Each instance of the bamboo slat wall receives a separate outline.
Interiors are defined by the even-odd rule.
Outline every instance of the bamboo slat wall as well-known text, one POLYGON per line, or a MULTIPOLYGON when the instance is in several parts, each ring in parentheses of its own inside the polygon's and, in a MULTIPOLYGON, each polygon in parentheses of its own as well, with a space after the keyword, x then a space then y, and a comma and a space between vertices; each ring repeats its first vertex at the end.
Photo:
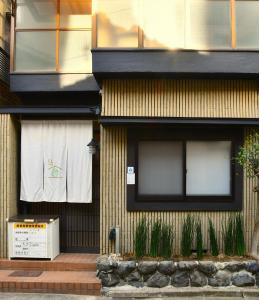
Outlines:
MULTIPOLYGON (((133 80, 129 81, 123 80, 110 80, 103 83, 103 116, 121 116, 188 117, 217 117, 254 118, 259 117, 259 102, 258 93, 255 81, 246 80, 242 81, 226 80, 204 80, 133 80)), ((126 177, 127 155, 127 129, 122 127, 101 127, 101 219, 101 235, 100 239, 101 253, 109 253, 114 251, 114 246, 108 239, 108 234, 111 227, 117 225, 121 227, 121 253, 133 252, 134 229, 139 221, 144 215, 151 224, 158 219, 175 226, 174 252, 179 254, 182 222, 189 212, 128 212, 126 208, 126 177)), ((248 249, 250 248, 253 228, 256 212, 256 195, 252 190, 255 183, 252 179, 244 177, 243 208, 246 244, 248 249)), ((216 227, 217 234, 221 250, 223 245, 222 238, 222 225, 233 212, 194 212, 193 215, 200 217, 203 226, 205 247, 208 247, 208 218, 211 218, 216 227)), ((245 128, 245 134, 249 133, 251 129, 245 128)))
POLYGON ((18 162, 17 155, 17 142, 18 144, 17 128, 14 119, 9 115, 0 115, 0 257, 7 257, 7 229, 6 218, 17 214, 17 188, 16 190, 17 182, 17 175, 18 171, 17 166, 18 162))
POLYGON ((103 91, 102 116, 128 116, 151 117, 197 117, 220 118, 259 118, 259 89, 255 80, 250 80, 108 80, 103 83, 103 91))
MULTIPOLYGON (((128 212, 126 209, 126 177, 127 155, 127 136, 125 128, 113 127, 101 128, 101 213, 101 225, 100 229, 101 235, 100 239, 101 249, 101 254, 114 252, 114 244, 108 240, 109 229, 117 224, 121 230, 121 249, 122 253, 133 252, 133 242, 136 225, 144 215, 151 225, 155 221, 159 219, 168 224, 173 224, 175 233, 174 244, 174 253, 179 253, 181 234, 181 228, 183 220, 189 212, 128 212)), ((245 178, 244 180, 243 205, 243 211, 245 227, 245 237, 247 248, 250 249, 253 227, 256 214, 256 195, 252 190, 255 185, 254 180, 245 178)), ((222 225, 228 218, 233 213, 229 212, 193 212, 192 214, 201 218, 202 225, 204 236, 205 247, 208 247, 208 218, 211 218, 215 225, 220 246, 222 250, 222 225)), ((246 132, 250 132, 247 128, 246 132)))

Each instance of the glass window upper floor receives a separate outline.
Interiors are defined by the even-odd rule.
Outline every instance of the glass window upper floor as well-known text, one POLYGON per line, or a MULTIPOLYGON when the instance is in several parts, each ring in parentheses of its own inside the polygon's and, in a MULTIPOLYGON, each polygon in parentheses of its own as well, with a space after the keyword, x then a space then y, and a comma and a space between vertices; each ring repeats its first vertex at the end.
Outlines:
POLYGON ((156 48, 183 49, 199 50, 238 49, 259 49, 259 0, 158 0, 98 0, 95 7, 97 18, 97 47, 123 47, 156 48))
POLYGON ((91 48, 121 48, 191 50, 259 50, 259 0, 119 0, 17 0, 17 4, 15 24, 15 32, 14 71, 21 72, 50 72, 73 73, 91 73, 91 48))
POLYGON ((14 62, 15 71, 43 72, 84 73, 91 73, 91 56, 92 16, 92 6, 90 0, 17 0, 16 18, 15 27, 15 64, 14 62))

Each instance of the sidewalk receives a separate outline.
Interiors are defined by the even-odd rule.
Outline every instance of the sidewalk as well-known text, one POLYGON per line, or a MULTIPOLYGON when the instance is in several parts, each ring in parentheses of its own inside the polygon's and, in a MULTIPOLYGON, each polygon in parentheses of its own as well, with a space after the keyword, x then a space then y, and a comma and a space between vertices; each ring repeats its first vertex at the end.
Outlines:
POLYGON ((108 300, 112 298, 96 296, 80 295, 59 294, 51 294, 31 293, 0 293, 0 300, 108 300))
MULTIPOLYGON (((114 298, 94 296, 76 295, 44 294, 35 294, 29 293, 31 294, 7 293, 0 293, 0 300, 114 300, 121 300, 125 299, 129 300, 133 300, 135 298, 114 298)), ((199 297, 191 297, 192 300, 258 300, 258 297, 210 297, 203 296, 199 297)), ((161 298, 141 298, 141 300, 151 299, 154 300, 159 300, 163 299, 170 300, 190 300, 190 297, 165 297, 161 298)))

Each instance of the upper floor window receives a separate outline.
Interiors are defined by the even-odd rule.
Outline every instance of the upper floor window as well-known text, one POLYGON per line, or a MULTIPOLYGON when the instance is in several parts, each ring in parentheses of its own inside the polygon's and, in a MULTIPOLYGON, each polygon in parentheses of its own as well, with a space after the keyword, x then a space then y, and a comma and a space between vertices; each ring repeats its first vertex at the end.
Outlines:
POLYGON ((9 53, 10 31, 10 20, 7 16, 6 13, 11 11, 11 1, 7 0, 0 0, 0 48, 4 49, 5 51, 5 52, 9 53))
POLYGON ((15 71, 51 72, 80 73, 91 72, 91 18, 92 8, 90 0, 17 0, 17 5, 15 31, 15 71))
POLYGON ((205 50, 214 49, 259 49, 259 0, 162 0, 158 1, 142 0, 96 0, 97 30, 97 47, 123 47, 156 48, 185 49, 205 50))

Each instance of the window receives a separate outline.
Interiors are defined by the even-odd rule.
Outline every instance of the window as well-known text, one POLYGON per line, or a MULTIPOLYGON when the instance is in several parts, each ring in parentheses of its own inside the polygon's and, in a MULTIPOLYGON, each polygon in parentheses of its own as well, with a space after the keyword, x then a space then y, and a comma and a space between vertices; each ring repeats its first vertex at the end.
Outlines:
POLYGON ((98 26, 97 43, 98 47, 138 47, 138 21, 139 21, 137 16, 138 12, 138 0, 97 0, 97 26, 98 26))
POLYGON ((202 50, 219 49, 259 49, 259 0, 162 0, 158 1, 144 0, 96 0, 97 30, 97 47, 118 47, 188 49, 202 50))
POLYGON ((69 73, 67 72, 82 73, 91 72, 91 0, 86 0, 17 0, 16 27, 15 71, 24 72, 60 72, 69 73))
POLYGON ((5 1, 1 0, 0 5, 0 48, 4 49, 7 53, 9 53, 10 37, 10 19, 11 18, 7 17, 6 13, 11 11, 11 1, 5 1))
POLYGON ((237 48, 259 49, 259 1, 252 0, 254 1, 236 1, 236 24, 237 44, 237 48))
POLYGON ((189 49, 218 49, 231 48, 231 23, 230 6, 228 1, 220 0, 191 0, 186 8, 186 36, 185 47, 189 49))
POLYGON ((144 47, 159 48, 177 48, 196 49, 231 48, 231 29, 230 25, 231 21, 229 0, 190 0, 186 1, 178 0, 164 0, 151 2, 148 0, 144 0, 143 14, 144 16, 143 26, 144 38, 144 47), (153 21, 155 16, 156 22, 153 21))
POLYGON ((231 195, 231 173, 230 169, 231 155, 231 141, 186 141, 186 195, 218 195, 227 196, 231 195))
POLYGON ((241 208, 242 198, 242 173, 240 167, 234 163, 233 158, 237 152, 242 140, 242 131, 235 129, 202 129, 164 128, 162 129, 156 129, 151 132, 147 129, 130 129, 128 133, 128 167, 134 167, 135 173, 135 184, 128 184, 128 210, 235 210, 241 208))
POLYGON ((138 147, 138 158, 139 162, 138 169, 138 183, 139 188, 138 191, 140 195, 181 195, 183 191, 182 187, 183 169, 182 171, 183 152, 183 147, 181 142, 155 141, 140 141, 138 147))

